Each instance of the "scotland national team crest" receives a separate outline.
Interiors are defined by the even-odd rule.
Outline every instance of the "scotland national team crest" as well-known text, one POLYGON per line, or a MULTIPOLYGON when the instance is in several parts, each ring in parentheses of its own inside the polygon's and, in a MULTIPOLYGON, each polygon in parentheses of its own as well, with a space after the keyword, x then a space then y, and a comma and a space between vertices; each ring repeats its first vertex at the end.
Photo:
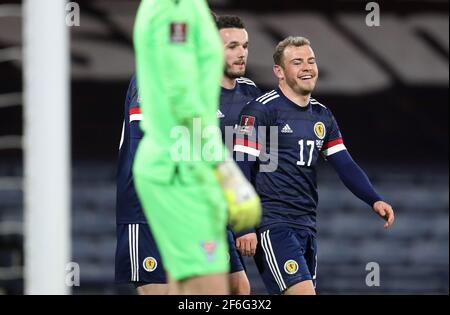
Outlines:
POLYGON ((298 265, 296 261, 294 260, 287 260, 284 265, 284 269, 286 273, 291 275, 296 273, 298 270, 298 265))
POLYGON ((155 258, 151 257, 146 257, 143 262, 143 267, 147 272, 151 272, 155 270, 157 267, 157 260, 155 258))
POLYGON ((321 122, 317 122, 314 126, 314 131, 316 135, 319 139, 324 139, 326 135, 326 129, 325 125, 321 122))

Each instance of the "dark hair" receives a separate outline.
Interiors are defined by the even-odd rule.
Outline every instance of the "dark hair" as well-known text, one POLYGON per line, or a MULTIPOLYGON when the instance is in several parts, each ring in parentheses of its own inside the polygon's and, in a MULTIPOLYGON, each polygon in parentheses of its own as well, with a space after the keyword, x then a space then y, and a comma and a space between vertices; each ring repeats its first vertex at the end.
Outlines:
POLYGON ((243 22, 238 16, 224 15, 223 16, 219 16, 216 20, 217 28, 220 30, 226 28, 233 28, 244 29, 245 27, 244 23, 243 22))
POLYGON ((214 11, 210 10, 210 13, 215 23, 217 24, 218 16, 214 11))

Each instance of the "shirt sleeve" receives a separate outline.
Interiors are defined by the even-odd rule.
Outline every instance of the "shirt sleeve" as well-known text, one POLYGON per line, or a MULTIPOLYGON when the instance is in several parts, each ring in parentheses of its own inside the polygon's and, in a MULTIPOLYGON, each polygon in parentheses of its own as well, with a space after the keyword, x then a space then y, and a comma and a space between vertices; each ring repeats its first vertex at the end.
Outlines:
POLYGON ((131 99, 129 99, 128 108, 128 121, 125 123, 128 123, 130 127, 130 138, 135 139, 143 139, 143 133, 140 126, 142 119, 143 121, 143 116, 141 112, 140 102, 140 98, 136 86, 134 87, 131 99))
POLYGON ((367 175, 352 158, 347 150, 343 150, 338 153, 331 155, 328 160, 338 174, 344 184, 352 193, 372 207, 373 207, 374 203, 383 199, 375 190, 367 175))
POLYGON ((330 119, 330 124, 327 129, 330 131, 327 133, 321 153, 325 159, 336 153, 346 150, 343 139, 336 120, 330 110, 329 111, 330 119))
POLYGON ((141 112, 139 95, 138 93, 135 76, 133 77, 130 82, 128 89, 124 107, 125 111, 125 115, 123 131, 123 137, 127 137, 127 143, 129 147, 128 149, 133 159, 139 142, 143 137, 143 133, 140 127, 140 122, 142 121, 143 117, 141 112))
POLYGON ((139 108, 139 113, 134 109, 132 107, 133 95, 137 93, 136 80, 136 76, 134 75, 130 80, 127 91, 124 104, 124 117, 119 148, 120 150, 124 142, 124 138, 127 137, 128 142, 132 136, 130 130, 131 122, 137 118, 136 114, 138 113, 141 118, 142 116, 139 108))
POLYGON ((219 104, 220 86, 220 80, 223 70, 223 50, 218 32, 207 7, 203 1, 192 1, 192 14, 186 23, 174 21, 171 25, 170 43, 169 47, 170 51, 167 55, 173 68, 173 77, 166 83, 171 86, 166 90, 170 92, 170 97, 177 117, 182 124, 192 124, 192 118, 201 118, 204 123, 212 124, 211 119, 215 118, 216 112, 219 104))
POLYGON ((369 179, 365 173, 353 159, 345 146, 336 120, 330 111, 329 111, 331 118, 331 125, 329 129, 330 131, 322 150, 324 156, 337 172, 340 178, 347 188, 360 199, 372 206, 376 201, 383 200, 381 196, 376 192, 369 179))
POLYGON ((236 135, 234 143, 234 150, 237 160, 239 160, 239 152, 244 155, 244 160, 248 159, 248 155, 255 157, 259 157, 262 149, 266 146, 266 133, 270 127, 271 123, 267 107, 256 101, 252 101, 244 107, 240 114, 240 120, 236 131, 236 135))

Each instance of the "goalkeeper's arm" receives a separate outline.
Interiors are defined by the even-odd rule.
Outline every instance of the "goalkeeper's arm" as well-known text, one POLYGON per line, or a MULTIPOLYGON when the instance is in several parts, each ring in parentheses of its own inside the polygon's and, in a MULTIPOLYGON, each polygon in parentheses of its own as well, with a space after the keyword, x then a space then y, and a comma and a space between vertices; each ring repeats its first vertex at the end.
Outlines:
POLYGON ((229 216, 229 223, 233 229, 233 230, 238 231, 254 227, 259 224, 261 217, 261 207, 260 200, 253 187, 246 179, 234 161, 230 159, 228 159, 218 165, 216 169, 217 176, 224 192, 225 197, 228 204, 229 216))

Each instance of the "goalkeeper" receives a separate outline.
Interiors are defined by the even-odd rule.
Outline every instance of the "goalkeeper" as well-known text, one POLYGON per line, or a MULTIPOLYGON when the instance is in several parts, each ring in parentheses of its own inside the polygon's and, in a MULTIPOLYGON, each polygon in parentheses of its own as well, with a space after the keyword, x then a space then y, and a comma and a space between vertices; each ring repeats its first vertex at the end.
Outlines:
POLYGON ((195 142, 201 140, 204 128, 210 126, 219 127, 216 115, 219 100, 220 80, 223 73, 224 60, 222 43, 205 0, 145 0, 140 3, 134 30, 134 42, 136 55, 138 86, 142 99, 141 107, 144 118, 141 125, 145 135, 138 148, 133 171, 137 191, 158 246, 170 280, 175 282, 179 294, 228 294, 228 269, 226 227, 228 206, 230 223, 236 231, 259 224, 261 210, 259 200, 251 185, 244 179, 234 162, 227 158, 219 132, 207 140, 208 147, 220 148, 222 158, 212 160, 201 156, 202 150, 195 150, 195 142), (175 139, 172 134, 181 126, 190 131, 190 137, 175 139), (190 156, 184 160, 174 156, 174 147, 184 147, 190 156), (193 128, 197 121, 201 122, 201 128, 193 128))

